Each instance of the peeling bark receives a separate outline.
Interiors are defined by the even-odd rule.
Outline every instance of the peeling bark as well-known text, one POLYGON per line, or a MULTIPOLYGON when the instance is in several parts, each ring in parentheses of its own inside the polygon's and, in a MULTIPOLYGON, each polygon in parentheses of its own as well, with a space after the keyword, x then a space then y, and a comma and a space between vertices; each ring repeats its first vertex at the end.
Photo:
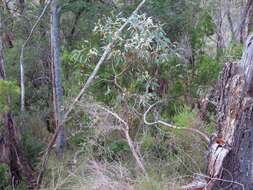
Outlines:
POLYGON ((24 155, 24 154, 21 143, 21 138, 19 132, 15 126, 10 112, 4 114, 4 127, 0 132, 0 149, 1 147, 0 154, 1 152, 0 159, 0 163, 3 163, 8 164, 11 172, 12 180, 13 180, 15 185, 22 179, 25 181, 28 186, 28 189, 35 189, 36 183, 36 173, 29 164, 24 155))
POLYGON ((253 83, 253 50, 252 37, 249 37, 247 41, 243 58, 240 63, 227 63, 224 68, 218 85, 219 96, 217 108, 217 126, 218 134, 211 144, 209 149, 207 173, 209 178, 205 187, 208 190, 224 188, 234 190, 240 190, 242 189, 249 190, 253 189, 252 171, 253 149, 253 83))

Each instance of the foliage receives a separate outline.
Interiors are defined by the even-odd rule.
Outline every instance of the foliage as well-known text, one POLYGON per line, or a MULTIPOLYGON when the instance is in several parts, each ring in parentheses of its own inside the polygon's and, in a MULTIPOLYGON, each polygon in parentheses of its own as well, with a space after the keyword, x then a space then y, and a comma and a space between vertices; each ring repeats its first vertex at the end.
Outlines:
POLYGON ((143 135, 142 139, 141 148, 143 151, 147 151, 152 150, 153 147, 154 149, 155 143, 156 145, 155 138, 149 133, 144 135, 143 135))
POLYGON ((195 28, 196 21, 198 21, 197 17, 202 18, 198 16, 206 9, 202 9, 201 5, 201 1, 195 0, 183 0, 179 1, 173 0, 151 0, 148 4, 148 11, 163 23, 164 23, 164 28, 166 32, 170 37, 173 41, 179 41, 182 35, 186 33, 188 33, 193 29, 195 28))
MULTIPOLYGON (((198 0, 149 0, 142 9, 129 20, 129 24, 117 40, 109 56, 101 67, 90 88, 65 123, 66 134, 68 138, 68 144, 62 163, 55 159, 54 154, 49 158, 50 164, 49 170, 45 174, 44 189, 72 189, 76 187, 82 189, 118 189, 159 190, 172 188, 177 189, 181 182, 189 182, 179 177, 203 171, 204 167, 204 154, 206 146, 196 134, 192 134, 183 128, 198 128, 208 134, 213 133, 215 128, 215 109, 209 107, 207 115, 204 119, 199 117, 197 111, 192 109, 213 87, 216 81, 223 62, 241 58, 243 45, 233 41, 226 49, 218 50, 212 39, 216 38, 217 28, 215 8, 198 0), (138 153, 142 159, 150 178, 141 175, 124 135, 119 129, 123 124, 109 114, 94 108, 94 104, 101 104, 117 113, 129 126, 129 134, 138 153), (162 119, 176 125, 181 129, 175 130, 160 125, 148 126, 143 123, 143 115, 150 105, 158 101, 162 101, 149 114, 150 120, 162 119), (85 109, 81 109, 82 104, 87 104, 85 109)), ((19 105, 18 68, 20 48, 30 31, 33 23, 44 5, 43 1, 35 2, 28 1, 22 15, 12 16, 11 12, 4 13, 8 19, 4 21, 4 32, 11 32, 14 36, 14 48, 8 48, 4 45, 5 53, 7 81, 0 81, 0 108, 1 112, 12 110, 17 127, 21 130, 23 150, 30 163, 36 168, 42 151, 51 136, 47 130, 53 122, 52 101, 51 53, 48 41, 50 37, 49 20, 50 10, 46 13, 28 44, 25 53, 26 112, 21 113, 16 110, 19 105), (12 100, 10 105, 8 96, 12 100)), ((136 7, 137 1, 101 1, 79 0, 73 1, 61 0, 61 21, 62 87, 64 99, 62 111, 66 110, 80 90, 86 80, 94 69, 107 44, 114 40, 116 31, 122 26, 136 7)), ((0 164, 0 183, 10 187, 9 179, 3 176, 9 171, 0 164)))
MULTIPOLYGON (((150 99, 157 98, 158 84, 158 80, 153 76, 154 69, 159 65, 166 64, 166 62, 172 54, 173 50, 176 47, 170 41, 163 30, 162 25, 153 21, 151 17, 147 17, 144 13, 143 15, 136 15, 130 19, 130 23, 128 29, 122 33, 110 55, 110 64, 105 65, 100 69, 99 76, 102 79, 91 89, 95 96, 100 101, 104 101, 108 103, 116 103, 114 100, 122 97, 121 93, 123 89, 127 91, 131 94, 135 94, 141 98, 141 95, 143 97, 141 101, 143 101, 145 96, 145 101, 149 101, 150 99), (112 78, 117 76, 117 84, 113 83, 112 78), (101 94, 101 89, 105 93, 101 94), (118 93, 117 90, 121 90, 118 93)), ((114 16, 115 15, 99 21, 93 31, 101 36, 103 45, 111 41, 115 32, 126 20, 121 14, 114 16)), ((86 75, 87 71, 91 71, 90 69, 95 68, 93 62, 95 61, 94 57, 100 54, 98 50, 90 45, 88 50, 86 44, 91 44, 86 42, 81 49, 72 51, 72 60, 85 68, 86 72, 82 74, 86 75)), ((144 104, 147 102, 139 102, 144 104)))
MULTIPOLYGON (((172 45, 159 23, 154 23, 153 19, 144 15, 135 15, 130 19, 129 24, 130 25, 127 30, 127 32, 124 32, 118 41, 118 48, 122 47, 123 49, 114 50, 116 56, 123 56, 129 53, 137 54, 137 58, 147 61, 154 59, 156 63, 162 62, 166 60, 170 54, 171 49, 172 45)), ((113 38, 114 35, 117 30, 127 19, 121 16, 122 15, 117 15, 116 18, 108 18, 105 22, 105 24, 101 24, 100 20, 98 24, 94 29, 94 32, 100 33, 103 38, 104 42, 110 42, 113 38)))
POLYGON ((204 85, 205 84, 210 84, 210 83, 215 81, 218 77, 218 75, 220 70, 220 66, 221 65, 217 64, 216 60, 212 59, 209 57, 205 55, 201 57, 198 65, 197 66, 197 71, 198 71, 197 75, 197 79, 196 79, 199 83, 204 85))
POLYGON ((27 159, 29 159, 30 163, 34 166, 36 166, 39 160, 38 159, 41 152, 42 150, 43 152, 44 147, 42 142, 32 135, 31 131, 29 132, 26 131, 22 136, 23 142, 22 141, 24 150, 27 159))
POLYGON ((185 106, 183 107, 178 109, 178 113, 174 116, 172 120, 173 120, 174 124, 175 125, 179 127, 185 127, 183 128, 192 127, 197 127, 193 125, 197 122, 195 122, 197 118, 197 114, 195 112, 191 111, 191 109, 189 107, 185 106))
POLYGON ((227 54, 228 59, 230 60, 233 59, 231 60, 236 60, 241 59, 243 52, 243 44, 237 43, 233 42, 235 43, 232 43, 228 49, 227 54))
POLYGON ((2 188, 2 189, 6 186, 7 186, 9 178, 8 180, 8 177, 9 173, 8 175, 9 170, 7 165, 1 164, 0 165, 0 188, 2 188))
POLYGON ((110 150, 111 150, 114 155, 111 156, 114 156, 112 157, 122 154, 124 151, 124 153, 129 152, 129 148, 127 142, 124 140, 115 140, 117 141, 113 141, 109 146, 110 146, 110 150))

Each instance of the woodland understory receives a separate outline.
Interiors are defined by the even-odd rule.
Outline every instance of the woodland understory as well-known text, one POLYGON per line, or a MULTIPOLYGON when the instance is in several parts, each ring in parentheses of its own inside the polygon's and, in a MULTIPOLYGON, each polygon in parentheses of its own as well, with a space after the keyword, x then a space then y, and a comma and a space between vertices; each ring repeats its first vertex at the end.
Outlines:
POLYGON ((253 33, 253 0, 18 0, 0 0, 0 190, 176 190, 253 190, 253 33))

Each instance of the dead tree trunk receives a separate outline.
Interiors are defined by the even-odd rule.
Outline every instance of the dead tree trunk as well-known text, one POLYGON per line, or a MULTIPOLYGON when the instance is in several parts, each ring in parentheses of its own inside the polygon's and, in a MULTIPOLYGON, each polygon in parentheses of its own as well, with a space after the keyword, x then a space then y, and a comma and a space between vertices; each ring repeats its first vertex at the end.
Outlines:
POLYGON ((240 63, 229 63, 225 65, 218 85, 218 89, 217 122, 217 128, 218 132, 217 136, 210 145, 208 159, 207 175, 209 176, 205 187, 207 190, 218 189, 243 190, 241 189, 249 190, 253 190, 253 177, 252 173, 253 167, 252 168, 253 160, 253 42, 253 36, 250 36, 247 41, 243 57, 240 63))

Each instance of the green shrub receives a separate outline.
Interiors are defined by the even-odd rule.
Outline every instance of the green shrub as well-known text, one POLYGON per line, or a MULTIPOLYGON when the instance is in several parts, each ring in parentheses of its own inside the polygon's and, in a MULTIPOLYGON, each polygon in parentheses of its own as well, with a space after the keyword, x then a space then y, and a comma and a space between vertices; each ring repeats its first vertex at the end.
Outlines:
POLYGON ((123 139, 118 139, 120 140, 115 140, 110 143, 109 146, 109 151, 111 154, 109 156, 109 160, 111 156, 112 160, 119 159, 119 158, 123 159, 125 155, 127 155, 129 152, 129 147, 127 141, 123 139))
POLYGON ((15 81, 0 80, 0 108, 1 112, 5 112, 9 110, 10 109, 8 101, 9 97, 12 102, 12 106, 13 105, 18 102, 20 91, 18 86, 15 81))
POLYGON ((4 188, 8 183, 9 181, 7 175, 8 177, 8 174, 9 170, 7 165, 1 164, 0 165, 0 190, 1 188, 5 189, 4 188))
POLYGON ((172 119, 175 125, 179 127, 183 127, 185 128, 190 127, 194 127, 194 126, 196 123, 196 121, 198 117, 197 118, 197 113, 193 112, 189 107, 185 106, 183 106, 183 107, 179 109, 177 114, 172 118, 174 119, 172 119))
POLYGON ((31 164, 35 166, 38 162, 39 161, 38 159, 39 155, 42 151, 44 147, 43 143, 36 137, 30 132, 28 132, 24 134, 23 133, 22 138, 23 148, 27 158, 28 158, 31 164))
POLYGON ((203 85, 205 85, 210 84, 216 80, 217 80, 221 66, 216 60, 206 55, 202 55, 204 56, 201 56, 199 62, 197 66, 197 83, 203 85))
POLYGON ((153 137, 149 134, 144 134, 143 138, 142 136, 142 141, 141 148, 142 150, 147 151, 152 150, 150 149, 154 148, 156 142, 155 141, 154 137, 153 137))
POLYGON ((232 58, 235 59, 241 59, 243 52, 243 44, 239 43, 234 43, 231 45, 230 52, 231 53, 229 53, 232 58))

